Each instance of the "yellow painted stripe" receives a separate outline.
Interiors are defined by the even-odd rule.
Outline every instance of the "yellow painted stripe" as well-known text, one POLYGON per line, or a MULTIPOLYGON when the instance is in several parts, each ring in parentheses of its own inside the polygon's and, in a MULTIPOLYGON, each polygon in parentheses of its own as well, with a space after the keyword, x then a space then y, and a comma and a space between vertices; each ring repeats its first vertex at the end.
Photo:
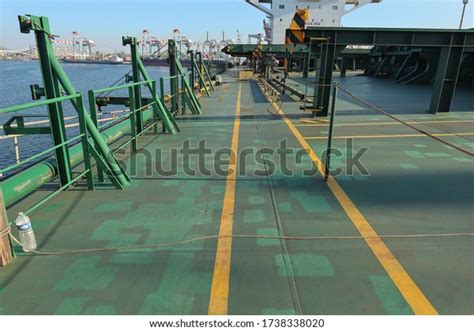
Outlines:
MULTIPOLYGON (((437 315, 436 310, 418 287, 414 281, 385 244, 367 220, 350 199, 337 182, 335 178, 331 176, 327 181, 328 186, 352 222, 389 276, 397 287, 415 314, 432 315, 437 315)), ((281 114, 283 119, 295 137, 307 153, 322 175, 324 174, 324 168, 321 161, 308 143, 294 125, 287 117, 279 105, 275 104, 277 111, 281 114)))
POLYGON ((327 126, 328 123, 329 125, 329 120, 309 120, 301 119, 300 121, 306 124, 297 124, 294 126, 327 126))
MULTIPOLYGON (((358 139, 381 138, 402 138, 425 137, 429 137, 428 135, 422 134, 395 134, 391 135, 358 135, 338 136, 334 136, 333 139, 352 139, 350 138, 358 139)), ((474 135, 474 133, 442 133, 438 134, 431 134, 432 136, 439 137, 462 136, 470 136, 474 135)), ((304 137, 305 139, 310 140, 325 140, 329 138, 326 136, 315 136, 313 137, 304 137)))
POLYGON ((217 247, 208 311, 208 315, 226 315, 228 311, 228 301, 231 261, 233 221, 235 193, 237 170, 237 158, 239 139, 240 124, 241 98, 242 83, 239 81, 236 106, 231 148, 231 154, 226 182, 223 206, 220 225, 219 236, 217 247))
MULTIPOLYGON (((360 122, 358 123, 344 123, 334 124, 338 127, 353 126, 368 126, 391 125, 402 125, 402 123, 396 122, 360 122)), ((411 125, 422 124, 439 124, 462 123, 474 123, 474 120, 449 120, 445 121, 424 121, 406 122, 411 125)), ((319 120, 303 120, 302 118, 301 122, 305 124, 295 124, 296 127, 314 126, 315 127, 323 127, 327 126, 328 122, 327 120, 323 121, 319 120)))

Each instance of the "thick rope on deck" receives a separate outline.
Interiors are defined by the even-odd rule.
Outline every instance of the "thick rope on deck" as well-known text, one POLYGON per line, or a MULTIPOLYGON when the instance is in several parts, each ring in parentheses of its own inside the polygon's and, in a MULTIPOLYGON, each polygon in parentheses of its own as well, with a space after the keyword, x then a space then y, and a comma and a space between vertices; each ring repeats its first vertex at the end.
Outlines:
MULTIPOLYGON (((48 250, 36 250, 28 252, 28 256, 41 255, 63 255, 87 253, 109 252, 126 251, 149 249, 157 249, 191 244, 197 242, 210 240, 214 240, 222 238, 247 239, 267 239, 274 240, 297 241, 339 240, 362 240, 379 238, 386 239, 409 239, 432 238, 474 237, 474 233, 442 233, 438 234, 417 234, 395 235, 381 235, 377 237, 347 236, 272 236, 258 235, 240 234, 224 236, 213 235, 198 237, 184 240, 145 245, 137 245, 118 247, 94 248, 50 251, 48 250)), ((20 241, 11 233, 10 229, 2 231, 3 235, 9 235, 14 242, 23 247, 20 241)))

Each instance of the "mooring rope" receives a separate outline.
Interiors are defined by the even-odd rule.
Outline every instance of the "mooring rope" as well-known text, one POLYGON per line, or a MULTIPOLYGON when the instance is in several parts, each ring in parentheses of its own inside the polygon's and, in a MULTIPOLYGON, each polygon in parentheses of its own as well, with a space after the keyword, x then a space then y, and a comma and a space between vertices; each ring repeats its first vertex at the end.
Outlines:
MULTIPOLYGON (((428 234, 380 235, 376 237, 352 236, 276 236, 254 235, 245 234, 223 235, 215 235, 203 236, 184 240, 144 245, 136 245, 117 247, 92 248, 65 250, 35 250, 28 252, 31 255, 62 255, 86 253, 108 252, 127 251, 147 249, 156 249, 190 244, 201 241, 214 240, 222 238, 247 239, 265 239, 274 240, 297 241, 341 240, 368 240, 391 239, 409 239, 432 238, 474 237, 474 233, 448 233, 428 234)), ((21 247, 23 247, 22 243, 12 234, 10 228, 2 230, 0 238, 8 234, 11 239, 21 247)))
POLYGON ((4 237, 5 236, 9 235, 11 232, 11 227, 8 227, 0 231, 0 239, 4 237))

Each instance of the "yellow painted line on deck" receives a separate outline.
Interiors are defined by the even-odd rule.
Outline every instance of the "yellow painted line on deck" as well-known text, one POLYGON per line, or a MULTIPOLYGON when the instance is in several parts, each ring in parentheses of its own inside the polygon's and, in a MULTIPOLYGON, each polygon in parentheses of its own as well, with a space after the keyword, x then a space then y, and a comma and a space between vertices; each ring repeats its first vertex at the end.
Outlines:
MULTIPOLYGON (((355 123, 337 123, 334 125, 338 127, 353 126, 368 126, 391 125, 402 125, 402 123, 396 122, 359 122, 355 123)), ((462 123, 474 123, 474 120, 447 120, 445 121, 411 121, 406 123, 413 125, 420 124, 439 124, 462 123)), ((297 127, 323 127, 327 126, 328 122, 322 122, 319 120, 301 120, 302 124, 293 124, 297 127)))
POLYGON ((311 120, 301 119, 300 121, 303 123, 308 123, 306 124, 299 124, 295 126, 324 126, 325 124, 329 124, 329 120, 311 120))
POLYGON ((237 157, 239 140, 240 122, 241 100, 242 83, 239 80, 234 124, 231 147, 231 153, 227 175, 223 206, 220 225, 219 236, 217 246, 210 298, 208 310, 208 315, 226 315, 228 311, 228 300, 231 262, 232 244, 232 237, 235 193, 237 172, 237 157))
MULTIPOLYGON (((429 136, 424 134, 393 134, 391 135, 359 135, 337 136, 332 137, 335 139, 360 139, 381 138, 408 138, 421 137, 425 137, 429 138, 429 136)), ((439 137, 462 136, 473 136, 474 133, 468 132, 462 132, 460 133, 449 133, 431 134, 432 136, 439 137)), ((326 136, 314 136, 312 137, 304 137, 304 139, 311 140, 326 140, 329 138, 326 136)))
MULTIPOLYGON (((418 287, 414 281, 385 244, 367 220, 351 200, 338 183, 334 177, 330 176, 327 183, 330 189, 352 222, 389 276, 397 287, 415 314, 426 315, 434 315, 438 314, 436 310, 418 287)), ((285 123, 307 153, 322 175, 324 175, 324 168, 321 161, 309 144, 293 124, 287 117, 279 105, 275 104, 275 108, 282 117, 285 123)))

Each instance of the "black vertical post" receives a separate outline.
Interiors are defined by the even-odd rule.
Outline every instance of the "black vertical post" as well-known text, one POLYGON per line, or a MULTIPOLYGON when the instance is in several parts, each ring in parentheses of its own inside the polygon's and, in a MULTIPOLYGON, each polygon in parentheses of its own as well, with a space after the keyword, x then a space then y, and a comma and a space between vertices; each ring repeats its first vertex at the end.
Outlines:
POLYGON ((169 65, 170 75, 172 77, 170 80, 171 103, 172 107, 171 108, 173 114, 179 110, 179 80, 177 76, 178 74, 176 59, 177 57, 177 50, 175 41, 171 38, 168 42, 169 65))
MULTIPOLYGON (((198 58, 198 65, 199 73, 202 74, 202 54, 201 52, 197 52, 196 54, 198 58)), ((200 79, 199 84, 200 91, 203 87, 203 83, 200 79)))
POLYGON ((191 50, 187 52, 190 54, 191 68, 191 73, 190 82, 192 91, 196 90, 195 89, 195 62, 194 51, 191 50))
POLYGON ((327 181, 329 177, 330 173, 330 169, 331 153, 333 137, 335 120, 336 107, 337 93, 338 86, 336 82, 333 86, 331 109, 330 123, 329 128, 328 141, 326 153, 325 171, 324 180, 327 181))
POLYGON ((345 77, 346 76, 347 66, 346 64, 347 60, 344 56, 342 56, 340 72, 340 76, 343 77, 345 77))
POLYGON ((466 44, 466 37, 464 34, 456 35, 454 33, 451 35, 450 46, 441 48, 441 52, 433 86, 433 90, 429 112, 435 114, 439 112, 449 112, 451 106, 455 91, 463 56, 465 44, 466 44))
POLYGON ((328 115, 329 109, 330 92, 331 92, 332 75, 334 67, 334 64, 336 53, 335 39, 332 40, 328 39, 327 43, 321 59, 321 67, 319 80, 317 106, 316 108, 320 110, 316 115, 318 116, 325 117, 328 115))
MULTIPOLYGON (((141 89, 141 85, 135 85, 134 88, 134 108, 136 112, 135 115, 136 120, 137 134, 140 134, 143 130, 143 122, 142 113, 140 110, 142 106, 141 89)), ((130 46, 131 48, 132 70, 133 80, 134 83, 138 83, 141 81, 140 74, 139 66, 138 62, 140 61, 138 51, 138 43, 136 38, 131 38, 130 46)))

